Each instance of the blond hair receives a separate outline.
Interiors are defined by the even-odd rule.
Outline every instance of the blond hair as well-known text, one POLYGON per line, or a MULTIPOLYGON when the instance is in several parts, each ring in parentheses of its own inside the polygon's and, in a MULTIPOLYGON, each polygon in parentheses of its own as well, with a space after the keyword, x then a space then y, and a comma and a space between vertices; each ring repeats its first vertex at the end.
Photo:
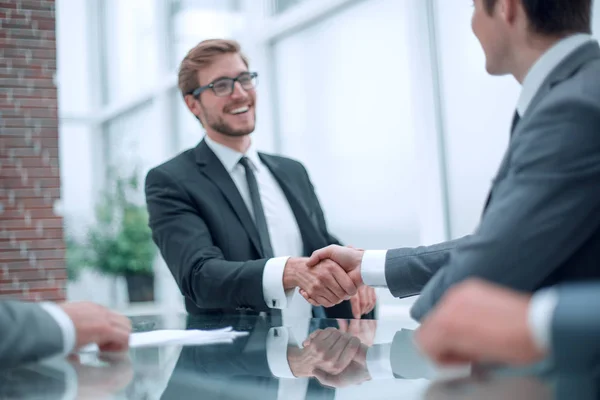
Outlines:
POLYGON ((213 63, 216 57, 225 54, 239 54, 246 66, 249 65, 247 57, 241 52, 241 48, 238 42, 234 40, 220 39, 210 39, 201 42, 189 51, 182 61, 180 65, 178 77, 178 85, 182 95, 184 97, 199 86, 198 77, 198 71, 208 66, 213 63))

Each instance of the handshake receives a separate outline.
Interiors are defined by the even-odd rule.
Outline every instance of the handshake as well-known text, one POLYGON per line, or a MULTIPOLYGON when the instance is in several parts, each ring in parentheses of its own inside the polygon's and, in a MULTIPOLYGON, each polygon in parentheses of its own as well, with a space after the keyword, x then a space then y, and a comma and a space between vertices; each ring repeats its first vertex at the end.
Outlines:
POLYGON ((302 296, 314 306, 331 307, 345 300, 350 300, 354 317, 358 319, 362 315, 368 313, 374 308, 376 301, 376 295, 374 289, 363 284, 360 268, 364 251, 350 247, 345 247, 333 245, 316 251, 308 258, 290 258, 286 264, 283 276, 283 284, 285 291, 298 287, 302 296))

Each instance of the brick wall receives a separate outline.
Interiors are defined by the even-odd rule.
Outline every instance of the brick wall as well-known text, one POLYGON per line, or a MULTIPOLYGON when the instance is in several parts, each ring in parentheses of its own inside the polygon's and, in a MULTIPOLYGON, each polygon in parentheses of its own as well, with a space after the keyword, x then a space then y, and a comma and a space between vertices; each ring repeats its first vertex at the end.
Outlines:
POLYGON ((62 218, 54 213, 54 206, 60 195, 60 181, 58 155, 57 91, 53 80, 56 68, 55 7, 53 0, 0 0, 0 297, 12 297, 29 300, 65 300, 66 276, 62 218))

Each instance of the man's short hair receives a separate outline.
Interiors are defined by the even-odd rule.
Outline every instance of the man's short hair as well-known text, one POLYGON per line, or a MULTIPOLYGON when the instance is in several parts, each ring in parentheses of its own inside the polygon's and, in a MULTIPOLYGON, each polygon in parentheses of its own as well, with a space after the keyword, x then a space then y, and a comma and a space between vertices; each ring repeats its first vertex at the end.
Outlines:
POLYGON ((180 65, 178 77, 178 85, 182 95, 184 97, 199 86, 198 77, 198 71, 210 65, 219 56, 225 54, 239 54, 246 66, 249 65, 247 57, 241 51, 239 43, 235 40, 217 39, 209 39, 201 42, 189 51, 182 61, 180 65))
MULTIPOLYGON (((529 20, 531 30, 535 33, 548 36, 555 36, 578 33, 591 33, 591 22, 592 0, 520 0, 529 20)), ((498 0, 483 0, 487 12, 491 15, 498 0)))

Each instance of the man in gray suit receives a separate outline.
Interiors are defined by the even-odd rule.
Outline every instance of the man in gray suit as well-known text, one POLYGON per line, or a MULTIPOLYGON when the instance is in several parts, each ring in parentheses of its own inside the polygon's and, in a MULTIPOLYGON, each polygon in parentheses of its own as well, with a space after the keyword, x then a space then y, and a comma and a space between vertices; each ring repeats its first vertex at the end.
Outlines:
POLYGON ((425 319, 416 334, 417 343, 427 355, 442 364, 458 362, 498 362, 514 364, 525 364, 539 361, 549 354, 559 370, 585 370, 600 365, 600 283, 567 284, 541 290, 530 296, 475 279, 464 282, 449 291, 440 303, 425 319))
POLYGON ((311 266, 323 259, 332 258, 347 271, 357 285, 388 287, 395 297, 405 297, 422 293, 410 312, 417 321, 424 317, 451 286, 470 277, 478 277, 522 291, 533 291, 559 282, 600 278, 600 169, 600 46, 590 37, 591 0, 475 0, 472 27, 485 52, 488 72, 494 75, 512 74, 523 86, 514 117, 510 143, 493 183, 480 224, 472 235, 438 245, 382 251, 365 251, 334 246, 316 251, 310 261, 311 266))
POLYGON ((115 352, 127 350, 131 328, 130 320, 125 317, 96 304, 84 302, 59 304, 47 303, 32 303, 13 301, 0 301, 0 368, 7 368, 61 354, 65 355, 87 344, 96 343, 102 351, 108 351, 115 352))

